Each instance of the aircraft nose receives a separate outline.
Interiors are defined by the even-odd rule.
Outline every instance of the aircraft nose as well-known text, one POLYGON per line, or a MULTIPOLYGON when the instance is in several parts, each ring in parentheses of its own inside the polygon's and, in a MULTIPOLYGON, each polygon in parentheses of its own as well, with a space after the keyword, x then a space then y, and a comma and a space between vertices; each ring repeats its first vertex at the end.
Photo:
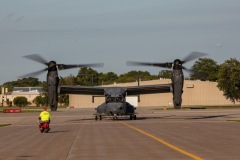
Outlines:
POLYGON ((107 113, 108 113, 112 115, 116 114, 117 115, 124 113, 123 112, 123 104, 121 103, 108 103, 107 108, 107 113))

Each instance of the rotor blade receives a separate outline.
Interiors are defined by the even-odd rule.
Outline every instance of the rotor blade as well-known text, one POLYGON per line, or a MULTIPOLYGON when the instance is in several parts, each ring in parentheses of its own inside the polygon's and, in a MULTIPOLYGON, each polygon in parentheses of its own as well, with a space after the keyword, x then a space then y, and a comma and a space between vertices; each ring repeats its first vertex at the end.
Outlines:
POLYGON ((128 61, 125 63, 130 66, 152 66, 159 67, 168 68, 172 68, 172 63, 171 62, 163 63, 154 63, 142 62, 128 61))
POLYGON ((24 78, 31 77, 35 77, 39 75, 48 70, 48 68, 44 68, 46 69, 43 69, 39 71, 34 72, 17 77, 19 78, 24 78))
POLYGON ((92 64, 81 64, 69 65, 61 64, 57 64, 59 70, 72 69, 72 68, 87 67, 103 67, 104 65, 104 63, 96 63, 92 64))
POLYGON ((182 65, 182 69, 183 69, 191 74, 195 73, 194 72, 194 71, 183 66, 182 65))
POLYGON ((202 79, 203 78, 204 80, 204 76, 205 77, 207 76, 203 73, 195 71, 192 70, 184 67, 182 67, 184 70, 190 73, 190 75, 194 75, 194 77, 198 77, 198 79, 202 79))
POLYGON ((204 73, 199 72, 191 70, 192 69, 185 68, 183 65, 182 69, 186 70, 185 71, 189 72, 191 76, 194 75, 194 77, 199 77, 196 79, 206 79, 204 78, 208 76, 204 73))
POLYGON ((44 58, 37 54, 34 54, 30 55, 22 56, 25 58, 38 62, 42 64, 47 65, 48 63, 44 58))
POLYGON ((188 56, 184 58, 182 62, 185 63, 193 60, 201 57, 207 55, 206 53, 198 52, 191 52, 188 56))

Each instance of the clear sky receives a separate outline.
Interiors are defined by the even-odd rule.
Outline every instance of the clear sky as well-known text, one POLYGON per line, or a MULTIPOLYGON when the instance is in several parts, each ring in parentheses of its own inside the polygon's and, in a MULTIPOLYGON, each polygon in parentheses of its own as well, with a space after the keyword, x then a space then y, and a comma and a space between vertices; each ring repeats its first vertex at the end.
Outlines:
MULTIPOLYGON (((24 58, 21 56, 32 54, 39 54, 48 60, 54 60, 60 63, 72 64, 93 63, 104 63, 104 68, 93 68, 100 72, 113 72, 120 74, 133 70, 139 70, 148 71, 152 74, 157 74, 160 70, 159 68, 126 66, 126 60, 136 61, 159 62, 172 61, 177 58, 183 58, 192 51, 197 51, 209 53, 208 58, 212 58, 219 64, 230 58, 240 58, 240 0, 167 0, 163 1, 157 0, 43 0, 39 1, 31 0, 0 0, 0 84, 9 81, 18 80, 17 76, 43 69, 45 66, 34 62, 24 58)), ((71 74, 76 75, 79 69, 74 69, 59 72, 59 76, 66 76, 71 74)), ((46 74, 37 77, 41 80, 45 80, 46 74)), ((187 64, 187 67, 191 67, 192 63, 187 64)))

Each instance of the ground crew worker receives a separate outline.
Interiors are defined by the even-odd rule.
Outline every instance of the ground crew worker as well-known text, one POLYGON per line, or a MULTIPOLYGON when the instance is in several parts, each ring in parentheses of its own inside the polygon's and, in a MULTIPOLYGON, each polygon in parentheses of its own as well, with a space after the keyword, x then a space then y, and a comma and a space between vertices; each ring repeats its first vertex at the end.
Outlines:
POLYGON ((43 111, 40 113, 39 118, 37 122, 39 124, 39 128, 41 128, 41 124, 45 122, 49 123, 50 125, 50 120, 51 116, 49 112, 47 111, 47 107, 43 107, 43 111))

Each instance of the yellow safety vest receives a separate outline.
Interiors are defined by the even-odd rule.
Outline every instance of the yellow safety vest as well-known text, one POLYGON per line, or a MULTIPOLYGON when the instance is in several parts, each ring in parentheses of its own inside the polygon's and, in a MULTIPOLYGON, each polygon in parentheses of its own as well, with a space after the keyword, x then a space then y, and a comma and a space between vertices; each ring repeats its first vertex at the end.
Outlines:
POLYGON ((39 116, 40 118, 41 116, 41 121, 49 121, 51 116, 50 117, 50 113, 47 111, 42 111, 39 116))

